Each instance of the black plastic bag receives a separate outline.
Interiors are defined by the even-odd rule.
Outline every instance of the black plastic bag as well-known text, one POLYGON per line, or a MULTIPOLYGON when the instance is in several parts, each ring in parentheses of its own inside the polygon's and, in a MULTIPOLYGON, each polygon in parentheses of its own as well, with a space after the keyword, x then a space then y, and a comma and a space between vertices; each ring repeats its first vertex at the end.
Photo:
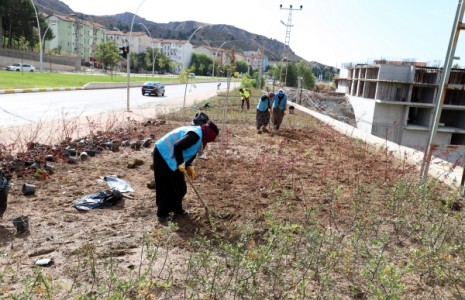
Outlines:
POLYGON ((209 121, 209 119, 208 115, 202 112, 197 112, 194 117, 194 118, 192 122, 192 126, 193 125, 199 126, 205 124, 209 121))
POLYGON ((110 207, 118 203, 123 197, 119 190, 113 189, 114 190, 103 191, 88 195, 82 198, 78 199, 74 201, 74 205, 77 209, 84 210, 90 210, 96 208, 105 208, 110 207))
POLYGON ((7 201, 9 188, 9 184, 8 179, 5 174, 1 171, 0 172, 0 218, 2 217, 7 208, 7 201))

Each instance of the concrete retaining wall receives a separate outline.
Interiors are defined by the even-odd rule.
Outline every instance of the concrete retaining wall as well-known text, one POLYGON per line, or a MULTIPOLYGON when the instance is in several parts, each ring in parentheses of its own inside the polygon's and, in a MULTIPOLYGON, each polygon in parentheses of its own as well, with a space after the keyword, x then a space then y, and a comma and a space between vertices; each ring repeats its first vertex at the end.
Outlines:
MULTIPOLYGON (((3 69, 7 66, 17 62, 20 63, 27 63, 33 65, 38 73, 40 70, 40 53, 36 52, 15 50, 11 49, 0 49, 0 68, 3 69)), ((43 54, 42 61, 42 67, 44 71, 51 72, 62 72, 64 71, 73 72, 81 69, 80 62, 81 64, 80 58, 71 56, 59 56, 43 54)))

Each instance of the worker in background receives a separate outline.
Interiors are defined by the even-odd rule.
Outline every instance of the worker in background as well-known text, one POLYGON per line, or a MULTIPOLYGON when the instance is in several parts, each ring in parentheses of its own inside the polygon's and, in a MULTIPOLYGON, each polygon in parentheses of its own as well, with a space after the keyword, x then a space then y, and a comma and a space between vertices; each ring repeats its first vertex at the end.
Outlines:
POLYGON ((273 118, 273 130, 278 131, 283 120, 285 113, 287 105, 287 96, 281 88, 275 95, 273 101, 272 110, 274 111, 272 112, 273 118))
POLYGON ((248 111, 250 108, 250 90, 249 90, 245 88, 240 88, 239 90, 241 97, 241 110, 244 110, 244 106, 246 105, 248 111))
POLYGON ((269 124, 270 120, 270 111, 274 95, 275 94, 271 92, 268 94, 263 94, 260 98, 257 105, 256 118, 256 124, 257 132, 260 134, 262 131, 267 132, 268 130, 267 128, 269 124))

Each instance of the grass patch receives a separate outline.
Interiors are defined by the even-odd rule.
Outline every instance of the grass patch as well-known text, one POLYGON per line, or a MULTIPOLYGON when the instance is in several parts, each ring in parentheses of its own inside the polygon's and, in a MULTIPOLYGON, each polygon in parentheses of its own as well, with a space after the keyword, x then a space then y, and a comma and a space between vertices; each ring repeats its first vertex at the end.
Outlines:
MULTIPOLYGON (((101 82, 120 83, 127 82, 127 75, 123 73, 114 74, 113 76, 109 74, 92 74, 94 75, 82 74, 54 73, 26 72, 12 72, 2 70, 0 72, 2 80, 0 82, 0 89, 13 89, 36 88, 61 87, 79 87, 92 82, 101 82)), ((169 76, 159 76, 151 77, 151 74, 137 75, 131 73, 131 82, 157 81, 166 83, 171 82, 180 83, 179 77, 175 75, 169 76)), ((214 80, 212 79, 192 78, 193 82, 207 81, 214 80)))

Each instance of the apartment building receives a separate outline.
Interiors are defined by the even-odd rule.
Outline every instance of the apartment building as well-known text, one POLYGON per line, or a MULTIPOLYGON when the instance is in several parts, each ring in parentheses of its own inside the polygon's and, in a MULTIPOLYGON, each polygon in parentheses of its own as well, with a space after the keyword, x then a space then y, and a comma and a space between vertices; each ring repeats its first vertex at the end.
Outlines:
POLYGON ((265 71, 267 66, 268 66, 268 58, 264 54, 259 51, 245 51, 244 54, 247 63, 250 68, 255 71, 256 70, 260 70, 261 67, 263 73, 265 71))
MULTIPOLYGON (((423 63, 407 62, 376 62, 370 65, 362 64, 341 70, 340 76, 337 82, 337 91, 346 93, 353 107, 358 128, 374 135, 402 145, 421 150, 425 149, 434 116, 434 111, 439 91, 439 83, 443 75, 442 68, 430 67, 423 63)), ((438 131, 434 143, 440 145, 465 145, 465 69, 452 69, 440 118, 438 131)))
MULTIPOLYGON (((188 41, 182 40, 151 38, 144 32, 132 32, 130 36, 128 32, 117 30, 116 28, 108 29, 97 23, 81 20, 74 15, 65 16, 61 15, 49 15, 46 18, 50 30, 52 30, 56 38, 45 42, 45 49, 51 49, 56 50, 64 54, 73 55, 80 57, 82 62, 95 62, 95 53, 97 45, 109 41, 114 41, 118 47, 130 45, 130 51, 133 53, 140 53, 144 52, 149 48, 157 49, 175 63, 173 72, 178 74, 184 69, 189 67, 193 51, 193 45, 188 41)), ((221 64, 225 64, 230 63, 229 54, 229 50, 212 48, 208 50, 209 54, 220 59, 221 64)), ((236 53, 235 56, 236 61, 241 60, 247 60, 245 55, 236 53)), ((251 58, 250 61, 257 65, 256 60, 251 58)))
POLYGON ((124 32, 119 31, 107 30, 106 35, 107 41, 112 41, 117 45, 115 46, 120 47, 127 46, 129 41, 128 34, 124 32))
POLYGON ((146 33, 142 32, 133 32, 130 34, 126 32, 107 30, 106 33, 106 41, 112 41, 119 47, 130 45, 130 51, 133 53, 141 53, 146 52, 147 48, 151 49, 152 45, 152 40, 146 33))
POLYGON ((212 48, 202 45, 200 46, 194 46, 193 48, 193 52, 196 53, 201 53, 211 57, 212 61, 214 59, 218 61, 220 65, 223 65, 225 60, 225 56, 227 52, 227 50, 212 47, 212 48))
POLYGON ((178 74, 184 69, 188 68, 190 63, 193 51, 193 46, 190 42, 182 40, 166 39, 152 38, 152 46, 156 49, 160 49, 161 53, 162 53, 169 58, 175 63, 175 69, 172 71, 177 74, 178 74))
POLYGON ((81 61, 90 61, 95 55, 97 45, 106 41, 106 28, 102 25, 94 22, 90 22, 78 19, 77 17, 72 15, 68 16, 58 15, 50 15, 46 17, 49 28, 46 30, 53 30, 55 38, 44 43, 45 49, 54 49, 62 53, 71 54, 81 57, 81 61))

